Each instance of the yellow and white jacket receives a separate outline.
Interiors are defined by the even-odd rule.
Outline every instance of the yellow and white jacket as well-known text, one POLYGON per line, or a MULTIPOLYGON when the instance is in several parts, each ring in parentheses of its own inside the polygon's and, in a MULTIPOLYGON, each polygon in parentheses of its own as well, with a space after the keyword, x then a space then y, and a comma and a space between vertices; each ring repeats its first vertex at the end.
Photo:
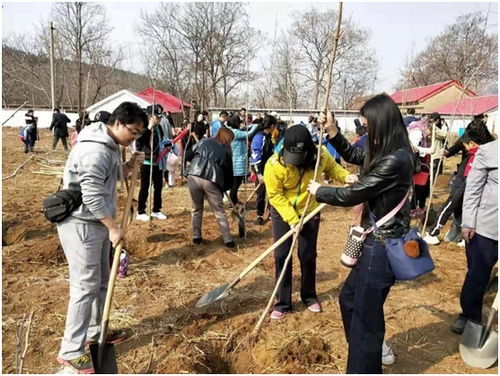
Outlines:
MULTIPOLYGON (((270 204, 276 209, 286 223, 290 225, 298 223, 307 200, 307 188, 309 181, 313 179, 314 174, 314 170, 300 171, 297 167, 280 162, 277 152, 267 161, 264 172, 264 181, 270 204)), ((318 178, 324 172, 341 183, 345 183, 345 179, 350 173, 335 161, 328 151, 325 146, 322 146, 320 164, 318 174, 318 178)), ((310 205, 306 214, 308 214, 319 205, 313 195, 310 205)))

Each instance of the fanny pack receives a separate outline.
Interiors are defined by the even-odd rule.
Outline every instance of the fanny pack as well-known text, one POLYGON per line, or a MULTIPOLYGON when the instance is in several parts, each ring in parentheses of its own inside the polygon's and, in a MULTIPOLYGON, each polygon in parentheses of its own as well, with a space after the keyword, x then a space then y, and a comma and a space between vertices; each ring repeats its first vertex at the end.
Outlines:
POLYGON ((52 194, 45 198, 43 202, 43 213, 48 220, 53 223, 58 223, 63 221, 70 216, 72 212, 76 210, 82 203, 82 192, 68 189, 63 189, 52 194))

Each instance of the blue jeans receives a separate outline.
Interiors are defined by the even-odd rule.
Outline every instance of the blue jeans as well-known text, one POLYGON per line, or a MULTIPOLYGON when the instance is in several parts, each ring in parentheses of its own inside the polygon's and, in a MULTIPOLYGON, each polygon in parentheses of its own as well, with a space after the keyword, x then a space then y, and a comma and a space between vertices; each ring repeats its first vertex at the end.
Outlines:
POLYGON ((382 373, 381 357, 382 353, 382 345, 385 333, 385 324, 383 306, 390 289, 395 284, 395 277, 391 269, 383 244, 369 236, 365 242, 360 259, 347 278, 340 293, 339 300, 343 323, 347 341, 349 345, 348 354, 347 373, 382 373))
POLYGON ((492 269, 498 259, 498 241, 480 235, 476 233, 466 246, 467 265, 468 269, 461 292, 460 301, 462 312, 460 316, 466 319, 482 322, 482 308, 484 295, 489 281, 492 269))

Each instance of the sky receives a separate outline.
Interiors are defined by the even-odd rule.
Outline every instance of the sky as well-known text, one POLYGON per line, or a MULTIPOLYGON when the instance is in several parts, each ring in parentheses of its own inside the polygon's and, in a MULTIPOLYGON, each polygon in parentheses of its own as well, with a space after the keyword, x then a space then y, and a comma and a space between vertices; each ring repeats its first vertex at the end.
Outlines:
MULTIPOLYGON (((379 68, 375 83, 375 91, 393 92, 400 75, 400 71, 408 61, 425 47, 427 41, 436 36, 448 25, 452 24, 458 16, 473 12, 481 11, 485 14, 489 11, 489 31, 497 30, 498 4, 485 2, 431 2, 427 1, 413 2, 378 2, 354 1, 344 1, 343 17, 352 19, 356 24, 370 31, 369 47, 374 49, 379 68)), ((141 10, 152 11, 158 6, 158 2, 114 1, 99 2, 106 7, 109 22, 114 28, 110 38, 117 43, 126 46, 130 54, 122 67, 142 74, 142 66, 137 57, 141 42, 136 34, 135 25, 141 10)), ((269 1, 252 1, 247 3, 251 26, 263 32, 271 42, 277 25, 277 31, 286 30, 293 21, 294 15, 313 6, 318 9, 338 9, 338 3, 330 1, 311 2, 269 1)), ((31 24, 39 24, 40 20, 49 20, 50 10, 52 2, 2 1, 2 28, 3 38, 12 33, 26 33, 31 24)), ((272 43, 266 43, 261 50, 272 48, 272 43)), ((264 51, 256 53, 257 57, 266 58, 264 51)))

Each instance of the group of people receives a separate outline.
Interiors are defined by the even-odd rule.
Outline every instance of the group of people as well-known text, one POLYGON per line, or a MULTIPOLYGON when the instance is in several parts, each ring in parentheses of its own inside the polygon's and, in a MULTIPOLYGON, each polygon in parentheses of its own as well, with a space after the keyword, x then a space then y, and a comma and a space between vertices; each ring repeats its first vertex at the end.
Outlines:
MULTIPOLYGON (((110 243, 114 246, 126 237, 115 221, 116 204, 114 192, 116 183, 137 162, 142 166, 139 200, 139 216, 143 215, 151 179, 154 187, 153 213, 157 219, 167 219, 161 211, 161 191, 162 175, 160 166, 163 149, 182 142, 183 170, 192 204, 192 243, 203 243, 202 222, 205 197, 213 211, 225 246, 235 248, 224 206, 224 195, 228 192, 229 199, 235 207, 242 205, 238 199, 238 189, 252 171, 257 189, 257 225, 263 225, 267 197, 274 242, 291 230, 298 236, 298 256, 300 264, 300 298, 309 311, 318 315, 323 309, 316 290, 317 239, 320 231, 320 213, 298 229, 301 216, 309 214, 321 203, 345 207, 363 204, 360 225, 365 229, 403 202, 401 209, 365 239, 361 256, 344 283, 339 296, 341 312, 348 348, 347 373, 382 373, 382 364, 394 363, 394 355, 385 340, 384 303, 396 279, 389 265, 383 239, 403 237, 409 230, 413 200, 407 198, 409 192, 417 193, 414 180, 422 156, 434 152, 433 145, 422 143, 433 136, 421 127, 412 127, 414 120, 406 126, 400 110, 389 96, 380 94, 367 101, 360 111, 358 141, 364 137, 364 146, 349 143, 340 130, 332 112, 321 114, 308 125, 298 124, 286 127, 275 113, 249 120, 244 108, 232 114, 221 110, 218 119, 210 123, 202 112, 197 113, 194 122, 184 121, 182 131, 170 139, 166 137, 159 110, 152 106, 145 111, 135 104, 126 102, 117 107, 105 122, 93 122, 82 129, 68 158, 63 177, 63 187, 82 191, 83 204, 64 221, 57 225, 59 237, 68 261, 70 273, 70 296, 66 326, 58 361, 80 373, 93 373, 93 367, 85 344, 96 340, 108 280, 110 243), (337 162, 328 145, 347 163, 360 166, 360 174, 352 174, 337 162), (323 173, 339 182, 341 186, 323 186, 314 180, 316 165, 318 177, 323 173), (135 144, 131 160, 123 164, 118 146, 127 147, 135 144), (326 144, 319 146, 312 133, 319 126, 324 127, 326 144), (419 128, 421 135, 417 146, 411 130, 419 128), (310 205, 305 206, 310 194, 310 205)), ((467 250, 468 269, 461 295, 462 313, 452 328, 456 333, 462 330, 468 320, 481 320, 482 301, 496 257, 497 229, 491 218, 497 218, 497 141, 489 140, 472 125, 459 140, 467 154, 455 182, 463 193, 461 223, 467 250)), ((292 312, 292 263, 288 263, 270 318, 279 321, 292 312)), ((292 240, 290 238, 277 248, 274 255, 276 280, 282 273, 292 240)), ((125 339, 124 331, 111 331, 108 336, 108 342, 116 343, 125 339)), ((439 145, 440 156, 453 154, 454 149, 439 145)), ((423 120, 435 126, 437 119, 432 115, 423 120)))

